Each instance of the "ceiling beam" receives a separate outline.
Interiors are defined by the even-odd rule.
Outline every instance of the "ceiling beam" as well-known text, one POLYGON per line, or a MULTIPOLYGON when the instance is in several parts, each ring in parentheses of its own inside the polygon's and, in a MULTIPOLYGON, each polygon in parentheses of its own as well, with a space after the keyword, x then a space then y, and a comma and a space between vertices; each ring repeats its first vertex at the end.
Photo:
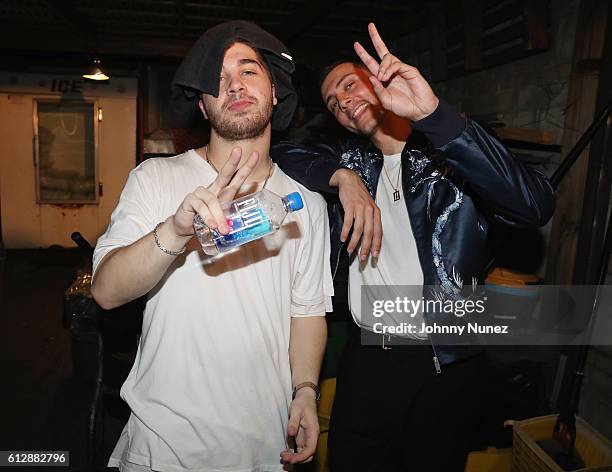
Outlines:
MULTIPOLYGON (((175 37, 171 29, 145 28, 141 31, 130 29, 130 34, 108 30, 106 25, 95 28, 86 18, 82 22, 82 12, 74 8, 75 0, 61 0, 57 2, 46 0, 52 10, 70 24, 69 29, 53 23, 46 27, 31 28, 26 24, 5 24, 0 30, 0 49, 9 54, 13 51, 47 52, 88 53, 94 50, 101 55, 121 57, 164 58, 182 58, 200 34, 185 22, 190 18, 191 1, 181 0, 175 4, 174 17, 169 17, 169 24, 183 25, 183 37, 175 37), (74 41, 78 37, 91 37, 95 47, 88 41, 74 41)), ((278 35, 299 56, 305 54, 309 57, 324 56, 336 56, 342 51, 351 51, 353 41, 359 40, 366 46, 370 44, 366 27, 368 18, 364 18, 359 30, 336 31, 334 27, 336 21, 329 18, 332 13, 343 14, 338 7, 347 5, 351 0, 315 0, 299 4, 293 13, 294 21, 279 21, 277 25, 263 25, 266 29, 278 35), (316 28, 319 24, 326 28, 316 28)), ((384 39, 388 41, 405 36, 417 29, 427 26, 427 9, 422 9, 424 13, 403 11, 399 20, 378 18, 373 11, 371 19, 376 20, 384 39)), ((208 22, 200 21, 202 32, 209 26, 208 22)), ((94 13, 88 11, 89 18, 94 18, 94 13)))
POLYGON ((51 11, 68 23, 73 33, 78 37, 88 43, 87 47, 95 46, 96 34, 95 26, 90 22, 85 14, 77 11, 73 0, 46 0, 46 4, 51 11))
POLYGON ((176 5, 176 25, 178 32, 178 34, 181 38, 184 34, 185 16, 184 0, 177 0, 176 5))
POLYGON ((324 22, 330 12, 334 10, 342 4, 344 0, 315 0, 307 2, 302 2, 298 8, 292 12, 292 20, 284 22, 283 26, 275 29, 274 33, 278 35, 283 41, 289 45, 293 44, 298 37, 306 31, 312 28, 318 23, 324 22))
MULTIPOLYGON (((97 38, 97 45, 96 52, 101 55, 131 56, 144 57, 161 57, 176 58, 183 57, 195 41, 195 38, 190 40, 165 37, 148 37, 128 35, 112 35, 100 34, 97 38)), ((35 31, 29 30, 25 35, 23 29, 6 27, 8 28, 0 28, 0 47, 3 51, 3 55, 8 54, 12 51, 32 51, 78 53, 91 53, 91 48, 84 42, 77 41, 66 31, 39 29, 35 31)))
POLYGON ((380 33, 384 40, 387 42, 405 37, 415 32, 424 28, 428 28, 429 22, 429 15, 428 8, 418 8, 410 12, 405 13, 399 18, 393 21, 386 20, 381 24, 382 28, 379 28, 380 33))

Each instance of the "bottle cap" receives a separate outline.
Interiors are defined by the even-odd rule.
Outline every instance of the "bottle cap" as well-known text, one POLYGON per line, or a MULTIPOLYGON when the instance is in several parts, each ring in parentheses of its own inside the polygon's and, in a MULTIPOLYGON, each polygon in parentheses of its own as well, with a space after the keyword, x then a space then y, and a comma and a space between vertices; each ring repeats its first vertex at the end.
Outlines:
POLYGON ((303 201, 301 196, 299 192, 294 192, 289 194, 285 197, 287 200, 290 211, 297 211, 303 208, 303 201))

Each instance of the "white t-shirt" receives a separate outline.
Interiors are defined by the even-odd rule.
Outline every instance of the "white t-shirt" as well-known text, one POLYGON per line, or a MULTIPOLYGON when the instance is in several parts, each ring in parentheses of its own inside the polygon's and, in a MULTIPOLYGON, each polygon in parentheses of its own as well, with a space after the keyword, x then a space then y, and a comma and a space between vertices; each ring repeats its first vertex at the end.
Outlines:
MULTIPOLYGON (((395 300, 397 296, 404 297, 408 292, 412 296, 421 297, 421 290, 394 289, 394 286, 402 286, 423 287, 423 275, 403 193, 400 173, 401 154, 384 156, 384 163, 389 179, 385 173, 385 169, 381 169, 376 194, 376 202, 380 210, 383 230, 383 237, 379 258, 368 257, 363 263, 356 256, 349 267, 349 304, 354 321, 360 326, 372 330, 372 321, 361 320, 362 286, 386 286, 383 293, 385 299, 395 300), (401 197, 398 201, 393 201, 394 185, 399 190, 401 197)), ((371 307, 375 296, 374 292, 365 291, 367 304, 371 307)), ((423 314, 419 314, 409 321, 419 326, 423 314)), ((388 324, 392 324, 389 319, 383 318, 375 320, 388 324)), ((408 321, 405 317, 400 315, 395 321, 399 322, 408 321)), ((412 336, 418 338, 423 336, 412 336)))
MULTIPOLYGON (((258 471, 281 470, 279 453, 287 447, 286 432, 292 385, 288 353, 291 316, 322 316, 331 309, 332 282, 329 261, 329 233, 326 207, 322 197, 309 191, 276 168, 265 187, 280 196, 296 191, 302 193, 304 209, 288 214, 279 232, 251 243, 209 265, 201 263, 205 255, 194 237, 183 255, 177 257, 157 286, 150 292, 143 318, 142 333, 134 366, 121 389, 121 396, 133 411, 107 464, 115 467, 127 461, 165 471, 258 471)), ((184 154, 170 158, 147 160, 131 172, 107 231, 98 241, 94 255, 94 273, 104 255, 112 249, 130 244, 152 231, 155 225, 175 212, 185 196, 199 186, 209 186, 217 173, 192 149, 184 154)))

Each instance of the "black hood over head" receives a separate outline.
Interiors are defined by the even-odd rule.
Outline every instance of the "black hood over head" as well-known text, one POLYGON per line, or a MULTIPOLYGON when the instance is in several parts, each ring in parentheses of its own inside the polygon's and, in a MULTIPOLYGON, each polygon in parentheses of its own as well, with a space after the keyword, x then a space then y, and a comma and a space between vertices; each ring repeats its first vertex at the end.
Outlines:
POLYGON ((199 97, 203 93, 218 97, 219 93, 219 83, 223 59, 227 48, 238 39, 246 41, 256 48, 265 60, 270 71, 275 88, 275 93, 278 103, 274 109, 272 119, 272 128, 276 130, 285 130, 290 123, 297 105, 298 97, 291 81, 291 74, 296 70, 292 58, 287 49, 281 41, 252 22, 237 20, 219 24, 208 30, 197 40, 181 63, 172 80, 171 108, 180 125, 189 126, 195 122, 200 112, 198 105, 199 97))

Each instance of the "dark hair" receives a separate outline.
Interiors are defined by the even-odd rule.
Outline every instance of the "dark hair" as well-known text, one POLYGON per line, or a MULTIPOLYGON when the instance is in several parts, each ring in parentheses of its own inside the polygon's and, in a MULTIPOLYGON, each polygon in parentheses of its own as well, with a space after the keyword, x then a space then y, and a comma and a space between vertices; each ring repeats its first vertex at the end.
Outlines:
POLYGON ((333 69, 342 64, 346 63, 350 63, 354 65, 367 71, 367 69, 365 66, 356 55, 343 55, 329 64, 321 68, 319 74, 319 78, 318 85, 319 89, 320 89, 325 79, 333 69))

